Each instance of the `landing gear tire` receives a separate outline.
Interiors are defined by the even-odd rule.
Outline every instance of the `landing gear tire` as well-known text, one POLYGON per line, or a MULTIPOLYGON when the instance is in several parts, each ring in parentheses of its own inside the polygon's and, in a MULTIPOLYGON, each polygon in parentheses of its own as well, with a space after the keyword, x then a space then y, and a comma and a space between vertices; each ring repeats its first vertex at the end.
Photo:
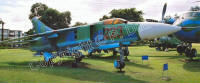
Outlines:
POLYGON ((119 60, 115 60, 117 61, 114 61, 114 67, 120 70, 117 72, 122 73, 125 72, 121 70, 125 67, 125 63, 119 60))
POLYGON ((193 48, 194 49, 186 48, 185 53, 186 57, 189 57, 191 61, 192 60, 194 59, 192 58, 197 56, 197 50, 193 48))
POLYGON ((186 57, 190 57, 191 52, 190 48, 186 48, 185 51, 185 53, 186 57))
POLYGON ((166 47, 165 43, 164 45, 163 43, 161 51, 165 51, 166 47))
POLYGON ((181 49, 182 51, 182 46, 177 46, 177 52, 181 54, 182 53, 181 49))
POLYGON ((48 59, 50 60, 48 62, 44 62, 42 66, 45 67, 49 67, 47 66, 53 67, 54 61, 53 63, 52 59, 48 59))
POLYGON ((196 57, 197 55, 197 50, 193 48, 191 51, 191 53, 192 57, 196 57))
POLYGON ((177 46, 177 52, 181 55, 183 55, 181 54, 185 52, 185 50, 189 47, 185 46, 177 46))
POLYGON ((91 57, 92 56, 92 52, 90 52, 89 54, 88 52, 88 57, 91 57))
POLYGON ((76 57, 74 62, 72 64, 73 69, 74 68, 78 67, 78 63, 81 62, 84 57, 83 55, 79 57, 76 57))
POLYGON ((97 50, 97 53, 101 53, 101 50, 97 50))
POLYGON ((159 51, 162 49, 159 47, 157 47, 156 50, 159 51))
POLYGON ((75 59, 76 62, 81 62, 84 57, 85 56, 81 56, 76 58, 75 59))
POLYGON ((104 53, 108 53, 108 50, 104 50, 103 49, 104 53))

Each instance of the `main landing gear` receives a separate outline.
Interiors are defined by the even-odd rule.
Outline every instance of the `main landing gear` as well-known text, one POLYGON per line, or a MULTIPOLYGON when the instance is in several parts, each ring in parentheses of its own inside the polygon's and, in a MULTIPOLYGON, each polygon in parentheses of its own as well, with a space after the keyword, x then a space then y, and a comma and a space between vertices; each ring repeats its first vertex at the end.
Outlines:
POLYGON ((74 52, 75 56, 74 55, 75 59, 73 63, 72 62, 72 67, 75 68, 77 67, 79 62, 81 62, 84 57, 84 56, 81 52, 77 51, 75 54, 74 52))
POLYGON ((194 48, 192 48, 192 44, 190 43, 186 44, 178 45, 177 47, 177 51, 181 56, 184 52, 187 58, 188 57, 192 60, 194 59, 192 58, 197 56, 197 50, 194 48))
POLYGON ((122 73, 125 72, 121 70, 125 67, 124 54, 125 54, 121 46, 119 49, 120 57, 120 59, 119 60, 115 60, 114 63, 114 67, 120 70, 117 72, 122 73))
POLYGON ((81 62, 84 57, 84 56, 80 51, 76 50, 72 51, 57 51, 59 52, 52 54, 54 53, 48 52, 44 52, 43 54, 45 62, 44 64, 47 65, 53 66, 52 65, 55 63, 51 60, 54 58, 58 56, 62 58, 62 57, 67 56, 71 56, 75 58, 74 62, 72 63, 72 67, 77 67, 78 62, 81 62))

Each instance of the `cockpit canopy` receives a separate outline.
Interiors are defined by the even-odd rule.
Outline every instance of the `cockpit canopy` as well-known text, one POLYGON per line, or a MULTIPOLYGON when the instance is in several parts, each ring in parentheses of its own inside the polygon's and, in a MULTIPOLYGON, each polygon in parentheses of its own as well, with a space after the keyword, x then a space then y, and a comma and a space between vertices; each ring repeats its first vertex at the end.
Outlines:
POLYGON ((115 18, 111 19, 107 19, 103 21, 103 23, 104 25, 117 24, 127 23, 128 21, 124 19, 118 18, 115 18))
POLYGON ((183 17, 200 17, 200 11, 193 11, 185 13, 184 12, 183 17))

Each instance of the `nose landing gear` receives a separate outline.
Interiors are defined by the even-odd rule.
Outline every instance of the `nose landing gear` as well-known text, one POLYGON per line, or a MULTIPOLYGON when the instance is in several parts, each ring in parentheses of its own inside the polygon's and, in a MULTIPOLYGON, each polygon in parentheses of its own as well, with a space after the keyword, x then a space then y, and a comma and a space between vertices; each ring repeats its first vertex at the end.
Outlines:
POLYGON ((192 48, 192 44, 191 43, 187 44, 183 45, 184 44, 177 46, 177 51, 181 56, 184 52, 187 58, 188 56, 192 61, 194 56, 195 58, 197 55, 197 50, 194 48, 192 48))

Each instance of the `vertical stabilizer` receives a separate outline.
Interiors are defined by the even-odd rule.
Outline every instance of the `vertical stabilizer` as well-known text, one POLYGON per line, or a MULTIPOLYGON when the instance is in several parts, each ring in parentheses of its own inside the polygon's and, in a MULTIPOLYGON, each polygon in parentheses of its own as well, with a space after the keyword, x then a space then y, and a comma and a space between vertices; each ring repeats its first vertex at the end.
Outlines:
POLYGON ((39 20, 37 19, 39 18, 34 17, 32 20, 33 27, 34 31, 34 34, 42 33, 47 31, 51 31, 54 30, 44 24, 39 20))

